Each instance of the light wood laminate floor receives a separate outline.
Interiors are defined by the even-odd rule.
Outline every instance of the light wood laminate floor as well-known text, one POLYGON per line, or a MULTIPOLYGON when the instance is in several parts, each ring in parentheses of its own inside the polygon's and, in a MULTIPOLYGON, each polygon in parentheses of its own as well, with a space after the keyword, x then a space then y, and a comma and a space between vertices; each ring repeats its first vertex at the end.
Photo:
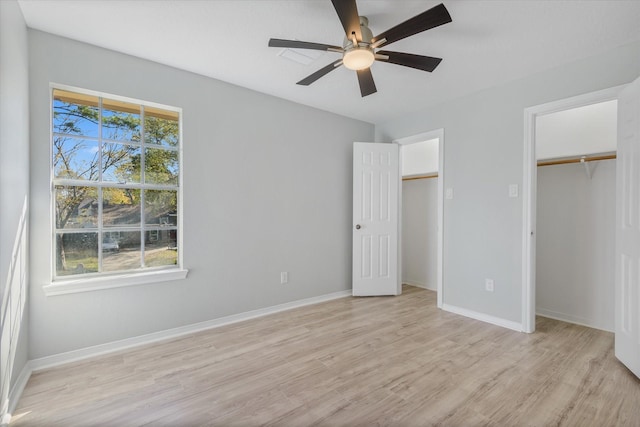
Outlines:
POLYGON ((192 426, 201 425, 234 426, 373 426, 471 426, 480 425, 503 426, 640 426, 640 383, 613 355, 613 334, 539 317, 535 334, 518 333, 436 309, 435 292, 406 286, 401 297, 346 298, 301 308, 34 373, 27 385, 10 426, 127 426, 150 425, 192 426))

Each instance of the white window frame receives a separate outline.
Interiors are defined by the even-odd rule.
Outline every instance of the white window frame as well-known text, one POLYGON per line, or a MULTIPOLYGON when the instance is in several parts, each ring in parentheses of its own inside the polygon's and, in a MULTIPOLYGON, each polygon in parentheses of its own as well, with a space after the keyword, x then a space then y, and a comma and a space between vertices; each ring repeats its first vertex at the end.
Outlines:
MULTIPOLYGON (((189 274, 183 263, 183 194, 184 185, 183 176, 183 151, 182 108, 174 107, 127 97, 60 84, 50 83, 49 112, 50 116, 49 127, 50 136, 49 140, 50 196, 51 282, 43 287, 45 294, 49 296, 143 284, 184 279, 189 274), (55 207, 55 186, 66 184, 87 186, 87 181, 54 179, 53 150, 53 112, 53 94, 56 89, 94 96, 111 100, 132 103, 146 107, 157 108, 178 113, 179 133, 179 138, 177 150, 178 156, 177 212, 178 219, 176 225, 178 250, 177 257, 177 264, 173 266, 149 267, 118 272, 106 272, 65 276, 56 276, 56 234, 55 207)), ((97 188, 125 186, 129 188, 133 187, 142 190, 166 189, 143 183, 122 185, 110 182, 106 186, 101 180, 97 183, 89 183, 97 188)), ((109 232, 140 231, 142 240, 149 229, 142 218, 140 226, 133 228, 125 227, 109 229, 109 232)), ((142 128, 142 139, 139 147, 144 151, 144 128, 142 128)), ((98 239, 98 257, 102 256, 101 250, 102 242, 98 239)), ((102 231, 104 226, 100 223, 97 230, 102 231)), ((143 114, 140 122, 144 122, 143 114)), ((144 161, 140 168, 144 169, 144 161)), ((103 201, 99 200, 98 205, 103 201)))

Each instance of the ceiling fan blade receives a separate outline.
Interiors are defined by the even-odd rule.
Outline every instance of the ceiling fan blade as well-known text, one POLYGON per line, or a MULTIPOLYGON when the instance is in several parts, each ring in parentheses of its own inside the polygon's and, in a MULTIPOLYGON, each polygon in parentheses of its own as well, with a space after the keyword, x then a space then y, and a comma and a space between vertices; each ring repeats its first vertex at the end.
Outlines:
POLYGON ((357 74, 361 92, 361 96, 364 97, 377 92, 377 91, 370 68, 367 68, 362 70, 357 70, 357 74))
POLYGON ((452 21, 451 17, 444 4, 440 4, 384 32, 373 38, 372 43, 386 38, 386 40, 377 47, 381 47, 424 31, 434 28, 452 21))
POLYGON ((360 26, 360 21, 356 3, 356 0, 332 0, 333 5, 345 31, 347 38, 352 39, 352 34, 355 34, 357 41, 362 41, 362 36, 360 26))
POLYGON ((269 41, 268 46, 273 47, 295 48, 302 49, 308 49, 328 51, 336 51, 341 52, 345 50, 342 47, 333 45, 293 40, 276 39, 272 38, 269 41))
POLYGON ((342 59, 339 60, 328 65, 324 67, 303 79, 296 83, 299 85, 303 85, 307 86, 314 82, 325 75, 337 68, 342 64, 342 59))
POLYGON ((431 72, 439 65, 443 58, 432 57, 391 51, 377 51, 376 54, 381 55, 388 56, 388 59, 376 58, 378 61, 391 63, 421 70, 431 72))

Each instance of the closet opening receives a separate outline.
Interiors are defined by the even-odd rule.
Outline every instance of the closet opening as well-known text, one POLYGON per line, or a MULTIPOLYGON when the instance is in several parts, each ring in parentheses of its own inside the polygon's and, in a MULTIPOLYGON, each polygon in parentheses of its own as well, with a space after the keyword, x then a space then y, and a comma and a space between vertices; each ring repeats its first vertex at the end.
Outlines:
POLYGON ((400 200, 401 223, 400 244, 401 283, 431 290, 437 292, 437 305, 441 308, 443 295, 442 284, 442 267, 443 175, 442 171, 443 161, 443 146, 444 134, 443 130, 437 130, 394 141, 400 145, 402 185, 400 200))
POLYGON ((536 121, 537 196, 536 297, 536 311, 538 315, 609 331, 614 331, 615 229, 616 160, 617 132, 617 99, 539 116, 536 121))
POLYGON ((615 269, 617 111, 617 95, 618 87, 525 109, 525 151, 523 253, 523 331, 534 332, 536 315, 609 331, 614 331, 615 269))

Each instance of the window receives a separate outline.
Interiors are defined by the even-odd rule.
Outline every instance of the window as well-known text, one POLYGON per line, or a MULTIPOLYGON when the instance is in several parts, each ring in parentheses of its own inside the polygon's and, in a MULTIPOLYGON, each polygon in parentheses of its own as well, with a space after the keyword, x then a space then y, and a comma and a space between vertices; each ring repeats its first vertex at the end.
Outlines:
POLYGON ((88 92, 54 88, 52 99, 52 173, 54 282, 80 277, 95 278, 121 273, 149 272, 180 268, 180 165, 180 113, 178 109, 117 97, 101 96, 88 92))

